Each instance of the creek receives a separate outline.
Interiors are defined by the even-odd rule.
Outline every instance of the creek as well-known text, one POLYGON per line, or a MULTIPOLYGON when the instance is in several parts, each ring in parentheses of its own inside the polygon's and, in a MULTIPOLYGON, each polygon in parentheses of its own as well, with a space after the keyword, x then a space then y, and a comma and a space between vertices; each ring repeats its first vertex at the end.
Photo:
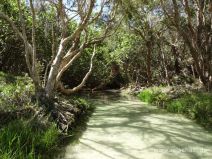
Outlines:
POLYGON ((56 158, 71 159, 212 159, 212 134, 207 131, 193 121, 188 119, 181 115, 169 113, 154 106, 149 105, 140 101, 135 97, 127 95, 122 95, 118 93, 99 93, 86 96, 95 104, 96 109, 89 121, 86 130, 77 142, 72 143, 64 148, 64 151, 56 158))

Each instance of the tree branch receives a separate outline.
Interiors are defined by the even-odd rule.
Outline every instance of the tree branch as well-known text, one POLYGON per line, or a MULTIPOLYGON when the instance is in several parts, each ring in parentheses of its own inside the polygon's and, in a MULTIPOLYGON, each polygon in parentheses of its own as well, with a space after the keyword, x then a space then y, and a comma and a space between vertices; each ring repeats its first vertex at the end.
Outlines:
POLYGON ((65 89, 63 85, 62 86, 62 82, 61 84, 60 82, 59 89, 61 89, 62 93, 69 94, 79 91, 85 84, 90 75, 91 75, 93 67, 93 61, 96 51, 95 46, 94 44, 94 48, 93 53, 91 59, 89 71, 87 72, 82 81, 79 85, 71 89, 65 89))
POLYGON ((13 30, 19 37, 21 39, 24 41, 24 38, 22 34, 11 19, 6 15, 2 12, 0 10, 0 19, 2 19, 6 21, 12 28, 13 30))

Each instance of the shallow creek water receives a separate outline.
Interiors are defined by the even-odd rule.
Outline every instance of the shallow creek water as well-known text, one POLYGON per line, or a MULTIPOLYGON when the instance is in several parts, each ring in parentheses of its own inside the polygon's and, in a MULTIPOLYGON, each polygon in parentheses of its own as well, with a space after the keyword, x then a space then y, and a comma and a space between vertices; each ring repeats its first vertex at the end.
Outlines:
POLYGON ((95 104, 96 109, 89 121, 86 130, 81 137, 78 142, 73 143, 64 148, 64 152, 55 158, 68 159, 212 159, 212 134, 208 132, 194 122, 180 115, 168 113, 165 111, 157 108, 157 107, 148 105, 140 101, 135 97, 127 95, 121 95, 117 93, 99 93, 87 97, 95 104))

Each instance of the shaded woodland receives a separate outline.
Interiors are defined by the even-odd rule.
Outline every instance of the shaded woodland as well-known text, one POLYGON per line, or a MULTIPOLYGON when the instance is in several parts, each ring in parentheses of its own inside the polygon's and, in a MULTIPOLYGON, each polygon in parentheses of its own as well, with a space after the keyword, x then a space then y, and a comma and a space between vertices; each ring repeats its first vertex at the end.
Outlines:
MULTIPOLYGON (((192 118, 210 126, 212 113, 210 105, 211 101, 212 79, 212 0, 128 0, 4 0, 0 0, 0 113, 0 117, 4 124, 22 118, 22 113, 24 119, 32 121, 51 121, 49 125, 43 129, 44 133, 52 129, 52 136, 56 140, 60 133, 53 133, 58 129, 63 133, 68 133, 72 123, 80 117, 94 109, 85 100, 74 96, 80 92, 91 92, 97 88, 111 88, 115 85, 110 81, 120 82, 116 88, 122 87, 138 94, 142 100, 174 112, 185 114, 192 118), (114 70, 110 67, 115 63, 119 78, 115 81, 114 70), (3 120, 9 113, 11 117, 4 121, 3 120), (201 103, 195 107, 191 104, 201 103), (52 120, 57 126, 52 125, 52 120), (31 107, 25 109, 26 105, 31 107)), ((32 129, 24 122, 19 125, 25 129, 32 129)), ((10 127, 15 127, 13 122, 10 127)), ((32 146, 32 150, 34 155, 34 147, 32 146)), ((56 141, 49 144, 54 145, 56 141)))
POLYGON ((110 62, 117 61, 123 69, 123 74, 130 83, 134 82, 145 85, 162 84, 172 84, 177 82, 175 78, 183 78, 191 83, 196 79, 200 80, 208 91, 211 89, 211 16, 211 1, 160 1, 121 1, 113 2, 105 1, 91 2, 87 4, 83 1, 69 1, 65 2, 61 1, 38 1, 34 2, 28 1, 24 6, 23 2, 3 1, 1 5, 1 70, 17 74, 29 73, 38 90, 45 89, 46 94, 52 95, 52 90, 57 90, 68 94, 77 91, 83 87, 86 81, 89 88, 94 83, 98 84, 102 78, 106 78, 110 62), (90 75, 89 67, 90 63, 94 63, 90 70, 94 69, 92 76, 87 80, 90 75), (96 57, 92 58, 92 53, 96 53, 96 57), (70 85, 66 89, 63 85, 70 85))

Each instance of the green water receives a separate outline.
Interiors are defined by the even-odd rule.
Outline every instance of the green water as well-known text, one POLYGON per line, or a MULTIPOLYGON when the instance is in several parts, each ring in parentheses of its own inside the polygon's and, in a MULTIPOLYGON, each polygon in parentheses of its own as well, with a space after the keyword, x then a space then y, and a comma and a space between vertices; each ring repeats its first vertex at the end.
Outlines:
POLYGON ((212 135, 192 121, 180 115, 168 113, 153 106, 148 105, 139 101, 134 97, 121 95, 115 94, 100 94, 89 97, 95 104, 97 108, 90 120, 88 124, 87 129, 77 143, 73 143, 66 147, 63 153, 57 158, 70 159, 212 159, 212 135))

